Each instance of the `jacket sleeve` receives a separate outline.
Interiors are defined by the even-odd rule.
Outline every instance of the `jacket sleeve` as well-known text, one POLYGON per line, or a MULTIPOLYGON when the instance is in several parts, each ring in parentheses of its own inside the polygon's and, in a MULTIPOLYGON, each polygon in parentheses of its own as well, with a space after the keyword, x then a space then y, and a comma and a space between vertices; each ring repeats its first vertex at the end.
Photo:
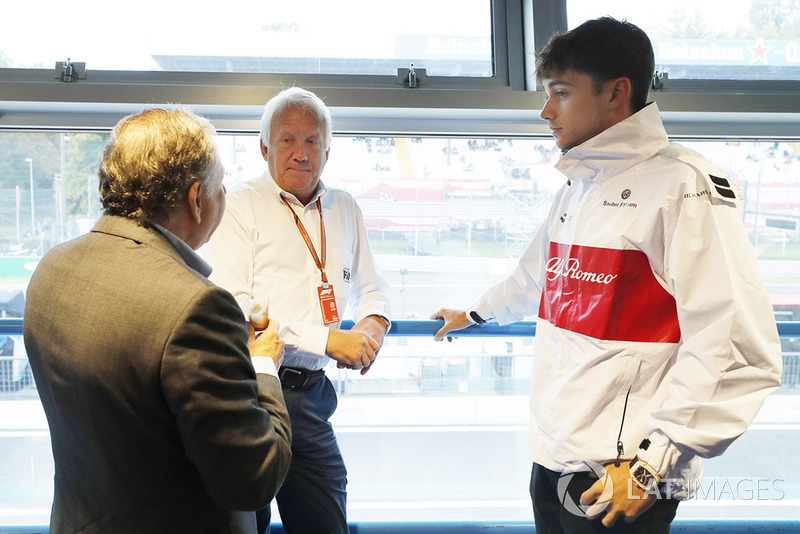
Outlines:
POLYGON ((537 313, 543 285, 543 278, 546 272, 547 250, 549 242, 547 230, 547 225, 542 225, 527 246, 516 267, 510 276, 505 280, 490 288, 472 307, 482 318, 495 321, 502 325, 518 321, 537 313))
POLYGON ((291 435, 289 419, 277 377, 256 374, 251 363, 247 346, 247 331, 241 312, 232 296, 222 288, 210 286, 196 295, 187 305, 164 348, 161 374, 164 396, 175 418, 186 454, 193 463, 210 495, 221 505, 232 510, 253 510, 265 506, 273 499, 286 475, 291 457, 290 447, 291 435))
POLYGON ((781 349, 772 309, 758 271, 755 255, 744 228, 738 188, 731 185, 721 172, 715 184, 708 174, 699 173, 700 189, 709 194, 702 196, 683 195, 675 221, 665 221, 667 279, 676 300, 681 339, 675 363, 666 375, 662 387, 668 388, 665 402, 650 415, 651 443, 647 450, 639 450, 638 455, 664 476, 672 476, 693 455, 707 458, 719 455, 750 425, 767 396, 779 387, 782 367, 781 349))

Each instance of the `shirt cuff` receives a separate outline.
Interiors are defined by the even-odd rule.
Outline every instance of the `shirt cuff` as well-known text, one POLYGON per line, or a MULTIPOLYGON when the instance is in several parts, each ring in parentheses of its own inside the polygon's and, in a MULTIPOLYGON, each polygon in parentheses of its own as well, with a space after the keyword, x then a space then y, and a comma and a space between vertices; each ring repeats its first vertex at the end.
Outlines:
POLYGON ((323 358, 327 357, 326 353, 328 337, 330 328, 322 325, 304 324, 301 337, 297 348, 298 352, 308 355, 314 355, 323 358))
POLYGON ((252 364, 257 374, 265 374, 277 377, 278 376, 276 367, 274 362, 272 358, 264 356, 251 357, 252 364))

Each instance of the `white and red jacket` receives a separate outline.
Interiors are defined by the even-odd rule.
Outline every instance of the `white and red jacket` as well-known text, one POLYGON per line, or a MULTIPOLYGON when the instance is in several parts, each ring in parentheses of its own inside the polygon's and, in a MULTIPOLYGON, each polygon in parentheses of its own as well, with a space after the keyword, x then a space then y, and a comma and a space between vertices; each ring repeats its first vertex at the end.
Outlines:
POLYGON ((564 154, 556 166, 568 179, 556 197, 547 221, 534 237, 511 276, 485 293, 473 310, 504 325, 539 311, 531 386, 531 460, 555 471, 584 470, 583 461, 606 463, 617 458, 617 443, 622 441, 622 458, 640 457, 668 480, 672 497, 689 499, 700 484, 703 458, 719 455, 747 429, 767 396, 780 386, 781 350, 773 313, 743 224, 742 192, 718 169, 694 151, 668 141, 655 103, 564 154), (651 441, 646 451, 638 448, 644 437, 651 441))

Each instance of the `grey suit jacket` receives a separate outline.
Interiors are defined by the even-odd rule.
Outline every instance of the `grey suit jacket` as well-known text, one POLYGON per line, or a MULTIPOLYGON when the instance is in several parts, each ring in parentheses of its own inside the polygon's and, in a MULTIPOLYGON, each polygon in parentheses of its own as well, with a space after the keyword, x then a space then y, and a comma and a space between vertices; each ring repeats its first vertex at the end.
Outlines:
POLYGON ((24 325, 25 344, 50 428, 55 467, 55 492, 51 520, 51 532, 178 533, 245 532, 253 516, 232 511, 260 509, 271 501, 284 478, 290 461, 290 426, 278 378, 255 373, 247 350, 247 330, 243 315, 232 296, 192 269, 159 230, 141 227, 129 219, 104 215, 90 233, 53 249, 41 260, 28 286, 24 325))

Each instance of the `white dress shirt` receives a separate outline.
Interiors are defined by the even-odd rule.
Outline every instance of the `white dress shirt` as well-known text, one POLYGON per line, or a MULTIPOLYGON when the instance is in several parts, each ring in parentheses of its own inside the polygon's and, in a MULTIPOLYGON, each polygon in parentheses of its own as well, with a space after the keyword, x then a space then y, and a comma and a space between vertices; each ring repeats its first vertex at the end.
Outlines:
MULTIPOLYGON (((385 292, 388 286, 377 266, 370 247, 361 211, 351 195, 338 189, 328 189, 320 182, 314 197, 305 207, 291 194, 281 190, 267 172, 261 178, 231 187, 227 199, 227 206, 221 224, 204 250, 214 270, 210 280, 232 292, 247 317, 252 302, 268 306, 269 319, 278 322, 278 333, 285 343, 284 365, 314 370, 323 368, 330 360, 325 354, 329 329, 323 322, 318 293, 321 275, 288 207, 280 198, 285 198, 302 222, 316 250, 320 256, 320 222, 316 199, 320 197, 327 242, 325 271, 334 291, 340 319, 345 317, 347 306, 356 322, 369 315, 378 315, 390 319, 389 303, 385 292)), ((328 326, 338 328, 339 322, 328 326)))

